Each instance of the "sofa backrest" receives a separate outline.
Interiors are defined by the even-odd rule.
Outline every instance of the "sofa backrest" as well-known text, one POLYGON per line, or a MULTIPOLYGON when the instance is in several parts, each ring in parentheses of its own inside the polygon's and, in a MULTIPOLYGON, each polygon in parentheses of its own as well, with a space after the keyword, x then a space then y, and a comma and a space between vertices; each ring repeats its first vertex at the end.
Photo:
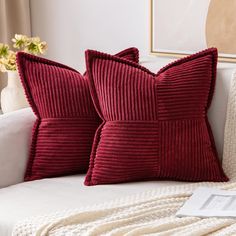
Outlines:
POLYGON ((34 122, 36 118, 32 112, 31 108, 28 108, 0 115, 0 188, 19 183, 23 181, 24 174, 28 157, 30 144, 31 140, 31 133, 34 122))
MULTIPOLYGON (((31 131, 36 118, 30 108, 28 108, 0 116, 0 188, 15 184, 23 181, 23 178, 27 161, 31 139, 31 131)), ((236 69, 236 64, 219 64, 217 72, 216 88, 212 103, 208 115, 209 119, 215 139, 217 149, 219 154, 219 158, 222 159, 224 138, 224 129, 226 116, 228 97, 231 82, 234 71, 234 66, 236 69)), ((163 66, 171 61, 170 59, 158 58, 159 59, 145 61, 140 64, 142 64, 153 72, 157 72, 163 66)))

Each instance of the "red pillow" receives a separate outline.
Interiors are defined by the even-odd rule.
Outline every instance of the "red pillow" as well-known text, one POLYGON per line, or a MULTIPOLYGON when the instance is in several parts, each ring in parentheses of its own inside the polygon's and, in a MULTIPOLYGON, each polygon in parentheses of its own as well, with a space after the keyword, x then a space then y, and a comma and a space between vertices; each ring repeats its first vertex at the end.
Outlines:
MULTIPOLYGON (((82 76, 79 72, 64 65, 21 52, 17 54, 18 68, 25 91, 29 102, 37 118, 33 131, 33 136, 30 155, 25 176, 25 180, 33 180, 47 177, 51 177, 79 173, 87 171, 89 161, 89 157, 95 132, 101 122, 94 108, 90 95, 87 79, 82 76)), ((117 54, 118 56, 138 62, 138 50, 134 48, 130 48, 117 54)))
POLYGON ((224 173, 218 159, 213 137, 207 117, 207 111, 211 103, 215 84, 217 59, 217 49, 213 48, 179 60, 164 67, 156 74, 139 65, 117 57, 94 51, 88 50, 86 54, 87 71, 91 89, 91 93, 97 110, 103 122, 96 132, 89 168, 84 185, 91 185, 143 180, 165 179, 187 181, 227 181, 228 179, 224 173))

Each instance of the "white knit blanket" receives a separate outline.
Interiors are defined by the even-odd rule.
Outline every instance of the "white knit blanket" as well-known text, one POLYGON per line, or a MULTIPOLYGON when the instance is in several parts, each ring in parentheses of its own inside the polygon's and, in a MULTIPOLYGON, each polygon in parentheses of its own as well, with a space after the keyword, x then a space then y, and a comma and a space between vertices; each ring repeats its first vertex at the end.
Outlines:
POLYGON ((178 218, 174 216, 176 212, 191 195, 195 188, 201 186, 211 186, 218 187, 223 189, 236 190, 236 76, 234 75, 232 80, 231 89, 229 96, 225 132, 223 166, 226 173, 231 180, 227 183, 192 183, 169 187, 162 187, 160 189, 121 199, 111 202, 96 206, 92 206, 87 208, 57 213, 50 215, 31 218, 18 223, 13 230, 13 236, 28 236, 32 235, 43 236, 49 235, 54 236, 70 236, 81 235, 88 236, 107 235, 118 236, 123 235, 127 236, 148 235, 157 235, 161 236, 174 235, 184 236, 205 235, 217 235, 221 236, 232 235, 236 235, 236 219, 224 218, 206 218, 188 217, 178 218))

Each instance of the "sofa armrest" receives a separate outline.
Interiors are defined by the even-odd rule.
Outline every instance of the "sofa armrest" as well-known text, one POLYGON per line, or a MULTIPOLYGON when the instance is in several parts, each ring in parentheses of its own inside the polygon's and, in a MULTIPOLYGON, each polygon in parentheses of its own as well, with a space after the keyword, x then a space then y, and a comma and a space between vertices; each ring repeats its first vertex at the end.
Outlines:
POLYGON ((31 109, 31 108, 24 109, 2 115, 0 117, 0 188, 19 183, 23 181, 24 175, 25 170, 28 158, 29 150, 31 139, 32 128, 36 118, 31 109))

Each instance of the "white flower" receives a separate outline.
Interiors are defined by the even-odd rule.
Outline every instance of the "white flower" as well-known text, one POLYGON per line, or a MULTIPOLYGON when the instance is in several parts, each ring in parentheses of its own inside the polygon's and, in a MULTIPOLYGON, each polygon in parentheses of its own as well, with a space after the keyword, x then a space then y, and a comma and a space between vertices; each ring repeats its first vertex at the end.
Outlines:
POLYGON ((7 57, 9 52, 9 46, 5 44, 0 43, 0 57, 7 57))
MULTIPOLYGON (((41 41, 39 37, 27 37, 26 35, 16 34, 15 33, 15 37, 12 40, 13 44, 14 42, 13 47, 17 49, 17 51, 23 51, 27 52, 31 54, 36 54, 34 55, 43 54, 47 49, 47 43, 43 41, 41 41)), ((7 72, 5 71, 9 70, 13 71, 16 70, 16 52, 9 50, 9 45, 0 43, 0 72, 7 72)))
POLYGON ((12 39, 13 44, 14 42, 13 47, 19 49, 23 47, 27 44, 28 37, 24 35, 16 34, 15 33, 15 38, 12 39))

